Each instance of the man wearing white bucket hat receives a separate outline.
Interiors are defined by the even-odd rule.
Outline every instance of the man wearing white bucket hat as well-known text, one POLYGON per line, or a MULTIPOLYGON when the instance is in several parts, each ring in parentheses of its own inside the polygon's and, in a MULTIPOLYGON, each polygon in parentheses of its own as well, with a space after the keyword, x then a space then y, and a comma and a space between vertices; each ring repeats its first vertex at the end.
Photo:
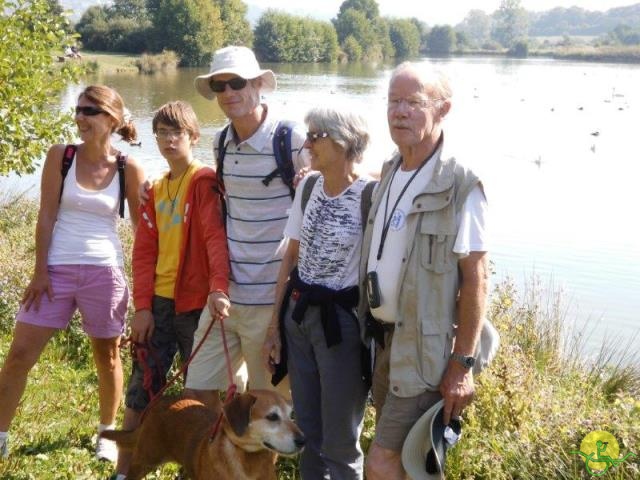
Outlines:
MULTIPOLYGON (((442 124, 451 107, 452 92, 447 79, 438 72, 407 62, 398 66, 391 75, 388 94, 388 123, 391 136, 399 152, 383 166, 380 184, 370 210, 360 265, 361 291, 367 291, 358 304, 362 331, 366 331, 377 340, 372 389, 377 418, 376 435, 368 453, 366 472, 368 480, 404 480, 408 474, 415 479, 442 478, 429 476, 424 457, 417 462, 421 469, 403 467, 403 445, 413 425, 421 418, 433 416, 432 407, 440 402, 441 423, 448 425, 472 401, 474 386, 472 369, 484 366, 497 348, 497 334, 491 325, 484 320, 488 273, 486 252, 488 248, 485 232, 487 204, 480 180, 474 173, 460 165, 451 155, 443 133, 442 124)), ((438 467, 441 473, 445 458, 442 453, 438 467)), ((426 428, 425 435, 417 434, 421 442, 426 440, 426 428)))
MULTIPOLYGON (((292 201, 291 177, 308 163, 307 154, 302 149, 306 134, 295 124, 279 122, 266 104, 261 102, 261 94, 274 91, 276 87, 275 75, 271 70, 261 69, 254 54, 248 47, 231 46, 215 51, 209 73, 195 78, 195 88, 206 99, 215 100, 231 122, 213 139, 219 185, 226 201, 226 225, 231 266, 230 297, 232 305, 224 324, 234 372, 246 362, 250 386, 254 389, 272 388, 268 374, 262 364, 261 351, 275 297, 275 288, 282 255, 286 249, 283 233, 292 201)), ((189 367, 186 384, 188 394, 214 407, 219 401, 218 391, 226 389, 228 383, 223 345, 219 322, 215 322, 213 329, 189 367)), ((211 321, 211 313, 205 308, 194 338, 195 345, 199 344, 211 321)), ((281 382, 277 389, 288 396, 288 382, 281 382)))

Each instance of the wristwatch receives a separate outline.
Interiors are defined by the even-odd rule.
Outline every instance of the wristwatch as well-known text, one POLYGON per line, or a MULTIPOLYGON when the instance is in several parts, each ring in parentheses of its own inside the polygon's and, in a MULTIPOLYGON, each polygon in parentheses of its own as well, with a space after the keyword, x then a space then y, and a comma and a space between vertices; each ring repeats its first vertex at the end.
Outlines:
POLYGON ((465 367, 465 368, 470 369, 474 366, 476 361, 475 357, 463 355, 453 352, 450 358, 456 361, 465 367))

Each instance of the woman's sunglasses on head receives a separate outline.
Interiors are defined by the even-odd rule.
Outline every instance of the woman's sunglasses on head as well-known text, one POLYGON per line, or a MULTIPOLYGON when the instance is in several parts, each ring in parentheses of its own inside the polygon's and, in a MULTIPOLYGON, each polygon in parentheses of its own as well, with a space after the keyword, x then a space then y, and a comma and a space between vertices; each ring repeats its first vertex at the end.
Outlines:
POLYGON ((77 115, 81 113, 85 116, 94 116, 105 113, 108 113, 103 110, 99 108, 92 106, 76 106, 75 109, 75 114, 77 115))
POLYGON ((212 91, 218 93, 224 92, 227 84, 231 89, 236 91, 241 90, 247 86, 248 80, 240 77, 235 77, 227 81, 210 79, 209 84, 212 91))

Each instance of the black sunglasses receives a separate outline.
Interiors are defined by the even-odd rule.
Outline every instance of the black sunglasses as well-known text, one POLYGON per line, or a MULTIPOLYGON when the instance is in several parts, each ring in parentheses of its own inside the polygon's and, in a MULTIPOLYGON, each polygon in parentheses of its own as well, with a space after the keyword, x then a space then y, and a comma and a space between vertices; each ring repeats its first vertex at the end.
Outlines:
POLYGON ((314 143, 319 139, 321 138, 325 138, 329 137, 329 133, 327 132, 312 132, 308 131, 307 133, 306 131, 306 137, 309 142, 314 143))
POLYGON ((85 116, 94 116, 105 113, 108 113, 103 110, 99 108, 92 106, 76 106, 75 109, 75 114, 77 115, 81 113, 85 116))
POLYGON ((224 92, 227 84, 231 89, 236 91, 241 90, 247 86, 248 80, 240 77, 235 77, 227 81, 217 80, 212 79, 209 81, 209 85, 212 91, 218 93, 224 92))

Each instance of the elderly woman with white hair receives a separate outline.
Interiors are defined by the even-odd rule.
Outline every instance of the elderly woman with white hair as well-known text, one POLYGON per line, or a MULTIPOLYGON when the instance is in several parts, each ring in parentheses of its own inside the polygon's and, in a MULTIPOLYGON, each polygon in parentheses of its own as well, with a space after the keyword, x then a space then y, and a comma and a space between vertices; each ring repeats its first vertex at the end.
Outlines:
POLYGON ((296 421, 306 435, 307 443, 299 461, 302 479, 363 479, 363 455, 358 443, 361 430, 368 387, 366 376, 366 362, 355 312, 359 296, 358 273, 366 201, 362 196, 370 198, 372 183, 356 173, 356 163, 360 162, 369 140, 364 119, 355 114, 327 108, 315 108, 307 114, 305 120, 309 129, 304 147, 309 150, 312 169, 320 173, 307 176, 298 187, 284 234, 290 239, 283 259, 276 290, 276 302, 263 350, 265 365, 277 378, 288 368, 296 421))

